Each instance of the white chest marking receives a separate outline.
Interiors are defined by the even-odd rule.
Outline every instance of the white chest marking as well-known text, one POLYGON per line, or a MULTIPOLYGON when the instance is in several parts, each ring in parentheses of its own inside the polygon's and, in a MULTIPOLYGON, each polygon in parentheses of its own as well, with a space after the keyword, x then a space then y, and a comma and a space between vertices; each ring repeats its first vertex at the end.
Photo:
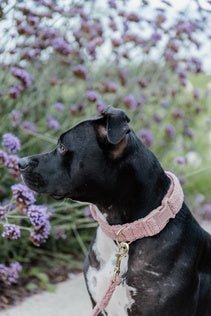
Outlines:
MULTIPOLYGON (((100 227, 99 227, 97 231, 96 240, 93 246, 93 250, 95 253, 97 259, 100 263, 99 271, 93 267, 89 267, 87 274, 87 278, 89 289, 91 293, 94 300, 98 303, 104 295, 107 289, 108 289, 109 283, 112 277, 116 261, 115 253, 116 255, 118 248, 116 245, 113 240, 112 240, 104 234, 100 227)), ((136 294, 136 289, 127 285, 125 281, 124 283, 117 286, 106 309, 105 309, 109 316, 128 316, 127 310, 130 309, 135 300, 131 297, 136 294)), ((120 276, 126 272, 128 267, 128 256, 122 259, 121 264, 121 269, 120 276)))

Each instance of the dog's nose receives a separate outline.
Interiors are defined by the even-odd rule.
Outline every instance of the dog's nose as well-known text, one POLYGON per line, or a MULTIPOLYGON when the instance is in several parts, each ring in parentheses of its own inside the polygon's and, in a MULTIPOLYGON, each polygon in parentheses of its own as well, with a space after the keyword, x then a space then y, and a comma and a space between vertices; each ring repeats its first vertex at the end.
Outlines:
POLYGON ((21 158, 18 163, 20 171, 24 170, 25 169, 26 169, 29 164, 29 159, 27 158, 21 158))

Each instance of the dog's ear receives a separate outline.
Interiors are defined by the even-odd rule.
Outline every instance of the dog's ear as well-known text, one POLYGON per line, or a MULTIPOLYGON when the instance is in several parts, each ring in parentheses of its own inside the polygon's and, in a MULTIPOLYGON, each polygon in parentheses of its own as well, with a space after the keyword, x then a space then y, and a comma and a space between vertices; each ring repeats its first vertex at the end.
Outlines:
POLYGON ((109 106, 100 116, 96 117, 97 122, 96 127, 98 138, 99 144, 108 155, 111 159, 117 159, 121 157, 124 152, 127 145, 127 141, 126 134, 130 132, 131 130, 128 124, 130 120, 124 111, 119 109, 116 109, 111 106, 109 106))
POLYGON ((107 138, 109 143, 113 145, 116 145, 120 143, 124 138, 126 134, 130 132, 130 128, 128 124, 130 120, 124 111, 119 109, 116 109, 111 106, 110 106, 103 112, 103 116, 106 117, 106 124, 107 138))

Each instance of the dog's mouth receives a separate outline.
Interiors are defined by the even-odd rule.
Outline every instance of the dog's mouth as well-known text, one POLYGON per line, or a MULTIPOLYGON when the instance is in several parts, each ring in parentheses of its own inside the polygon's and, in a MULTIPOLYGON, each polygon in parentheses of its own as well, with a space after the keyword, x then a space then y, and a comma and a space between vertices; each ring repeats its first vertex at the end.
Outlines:
POLYGON ((49 194, 50 196, 56 200, 61 200, 65 198, 65 196, 64 195, 60 195, 56 194, 52 193, 54 194, 49 194))

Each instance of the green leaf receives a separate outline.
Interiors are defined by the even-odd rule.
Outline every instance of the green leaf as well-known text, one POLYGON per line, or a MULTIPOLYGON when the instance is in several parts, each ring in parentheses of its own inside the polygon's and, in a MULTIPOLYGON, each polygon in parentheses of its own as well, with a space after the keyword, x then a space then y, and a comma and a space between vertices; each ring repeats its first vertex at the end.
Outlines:
POLYGON ((36 284, 32 282, 30 283, 28 283, 25 287, 26 290, 28 291, 32 291, 39 288, 40 287, 36 284))
POLYGON ((46 290, 49 292, 55 292, 56 288, 56 285, 54 284, 47 284, 46 286, 46 290))

